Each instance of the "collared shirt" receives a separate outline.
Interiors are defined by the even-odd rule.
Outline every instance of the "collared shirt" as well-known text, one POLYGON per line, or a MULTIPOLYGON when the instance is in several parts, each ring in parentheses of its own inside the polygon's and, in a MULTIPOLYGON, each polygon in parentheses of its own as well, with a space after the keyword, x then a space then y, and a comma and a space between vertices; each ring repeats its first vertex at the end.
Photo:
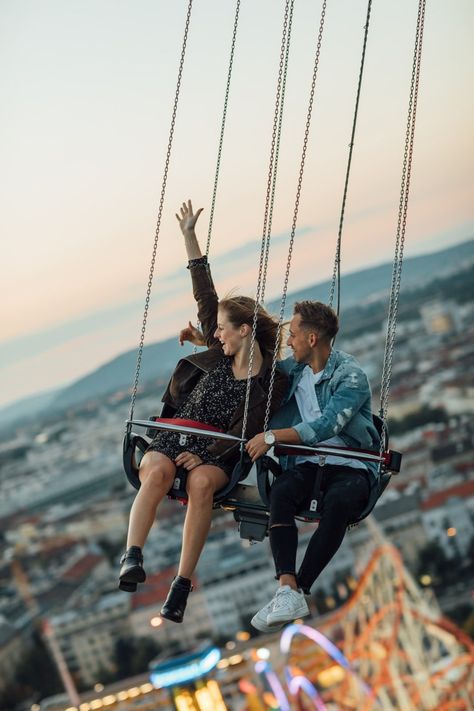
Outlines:
MULTIPOLYGON (((321 417, 321 411, 316 394, 315 387, 321 380, 324 371, 313 373, 312 369, 308 364, 304 369, 295 391, 295 395, 302 422, 313 422, 317 420, 321 417)), ((328 456, 324 459, 326 464, 345 466, 366 470, 367 468, 363 461, 337 456, 328 456)), ((346 444, 342 438, 338 436, 334 436, 318 443, 322 446, 329 445, 346 447, 346 444)), ((301 455, 296 458, 296 464, 304 462, 319 462, 319 456, 301 455)))

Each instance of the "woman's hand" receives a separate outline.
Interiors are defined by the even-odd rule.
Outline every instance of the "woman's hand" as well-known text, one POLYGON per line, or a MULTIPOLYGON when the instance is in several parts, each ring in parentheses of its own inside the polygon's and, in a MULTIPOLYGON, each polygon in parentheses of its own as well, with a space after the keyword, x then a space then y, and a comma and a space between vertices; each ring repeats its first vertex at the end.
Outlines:
POLYGON ((202 464, 203 462, 200 457, 196 455, 189 452, 182 452, 175 458, 175 464, 179 467, 183 467, 189 471, 202 464))
POLYGON ((180 331, 179 336, 179 342, 182 347, 186 340, 187 341, 196 346, 205 346, 206 344, 204 337, 201 331, 196 327, 189 320, 188 326, 180 331))
POLYGON ((184 237, 194 236, 194 229, 197 221, 203 209, 201 207, 194 215, 191 200, 187 202, 183 202, 180 210, 180 214, 176 213, 176 217, 178 221, 184 237))

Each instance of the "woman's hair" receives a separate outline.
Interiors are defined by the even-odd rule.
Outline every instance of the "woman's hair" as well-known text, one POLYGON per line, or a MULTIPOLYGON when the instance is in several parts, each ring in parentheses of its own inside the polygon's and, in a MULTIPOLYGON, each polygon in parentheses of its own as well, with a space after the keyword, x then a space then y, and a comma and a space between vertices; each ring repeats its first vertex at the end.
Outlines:
MULTIPOLYGON (((257 316, 256 339, 263 354, 266 352, 272 353, 276 349, 278 358, 281 357, 282 343, 282 334, 281 330, 277 344, 276 339, 278 327, 278 320, 272 316, 259 304, 257 312, 257 316)), ((252 329, 255 309, 255 299, 244 296, 228 296, 219 301, 218 307, 226 311, 229 321, 237 328, 243 324, 248 324, 252 329)))

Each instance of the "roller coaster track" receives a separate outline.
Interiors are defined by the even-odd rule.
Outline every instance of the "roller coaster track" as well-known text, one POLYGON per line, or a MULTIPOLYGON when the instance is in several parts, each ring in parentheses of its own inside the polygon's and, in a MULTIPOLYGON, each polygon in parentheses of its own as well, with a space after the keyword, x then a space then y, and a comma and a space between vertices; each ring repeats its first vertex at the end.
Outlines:
MULTIPOLYGON (((403 565, 399 551, 391 545, 383 544, 376 549, 363 573, 353 594, 345 605, 313 626, 337 645, 358 675, 349 674, 330 659, 323 650, 306 637, 297 636, 292 643, 286 664, 300 670, 319 691, 328 709, 367 711, 379 709, 385 711, 470 711, 474 697, 474 644, 468 636, 441 615, 437 607, 417 585, 403 565), (357 677, 371 687, 372 694, 363 693, 357 677)), ((295 708, 308 708, 300 698, 295 708)))

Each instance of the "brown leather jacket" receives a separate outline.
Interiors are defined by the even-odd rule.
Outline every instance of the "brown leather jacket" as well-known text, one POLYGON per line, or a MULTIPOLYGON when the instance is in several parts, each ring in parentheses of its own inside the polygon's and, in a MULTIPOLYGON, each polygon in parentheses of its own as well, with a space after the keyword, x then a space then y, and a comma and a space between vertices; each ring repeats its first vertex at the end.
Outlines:
MULTIPOLYGON (((224 356, 221 344, 214 336, 217 325, 217 316, 218 298, 212 279, 209 266, 204 259, 201 263, 192 263, 189 267, 192 279, 193 294, 198 306, 198 316, 207 345, 207 350, 187 356, 179 361, 177 365, 162 399, 164 404, 161 416, 172 417, 177 410, 186 400, 194 388, 203 372, 210 372, 224 356)), ((246 435, 248 440, 263 430, 273 355, 267 352, 263 354, 263 362, 260 371, 253 381, 250 393, 246 435)), ((223 440, 216 440, 209 446, 209 453, 226 461, 237 459, 239 455, 239 445, 223 440)), ((277 368, 275 373, 270 416, 276 411, 282 401, 288 387, 288 377, 277 368)), ((236 410, 229 425, 228 434, 241 437, 245 401, 244 397, 236 410)))

